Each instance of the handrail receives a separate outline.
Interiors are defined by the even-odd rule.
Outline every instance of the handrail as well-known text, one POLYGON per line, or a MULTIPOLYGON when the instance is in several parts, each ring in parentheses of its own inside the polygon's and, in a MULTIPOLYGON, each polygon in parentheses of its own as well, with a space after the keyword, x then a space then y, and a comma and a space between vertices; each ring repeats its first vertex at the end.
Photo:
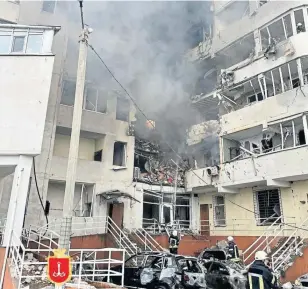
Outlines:
POLYGON ((157 251, 164 251, 164 249, 151 235, 142 228, 138 229, 134 229, 133 228, 132 233, 134 233, 142 243, 144 245, 145 249, 147 248, 151 251, 153 251, 154 248, 156 252, 157 251), (144 239, 139 236, 139 234, 143 236, 144 236, 145 239, 144 239))
POLYGON ((144 232, 144 233, 147 237, 147 239, 150 239, 153 244, 154 242, 156 250, 157 248, 163 251, 164 249, 149 233, 145 230, 142 228, 138 229, 143 232, 144 232))
MULTIPOLYGON (((257 249, 259 249, 262 244, 267 241, 267 240, 269 236, 267 235, 269 231, 270 231, 274 228, 273 227, 277 225, 278 221, 279 221, 283 218, 282 217, 278 217, 267 229, 268 230, 265 230, 263 234, 256 239, 243 253, 243 259, 244 263, 255 253, 257 249), (252 251, 245 259, 245 254, 251 250, 264 236, 265 238, 257 248, 254 249, 256 250, 252 250, 252 251)), ((275 229, 273 231, 274 233, 277 229, 277 227, 276 226, 275 229)))
POLYGON ((307 217, 301 224, 301 226, 296 228, 293 232, 288 238, 273 255, 272 258, 272 265, 275 271, 279 269, 295 250, 296 253, 296 251, 303 242, 303 241, 306 237, 307 233, 304 231, 300 229, 301 228, 306 227, 306 223, 308 219, 307 217), (275 257, 280 251, 279 257, 275 257), (297 242, 298 237, 299 238, 300 238, 299 242, 297 242), (294 242, 295 243, 295 247, 293 247, 294 242), (278 258, 282 256, 284 258, 278 258), (288 252, 287 256, 285 253, 288 252), (288 244, 286 248, 284 247, 288 244), (291 242, 289 241, 292 240, 291 242), (283 251, 281 250, 284 249, 283 251))
POLYGON ((110 226, 109 228, 108 224, 110 224, 116 228, 120 233, 118 233, 120 240, 120 241, 115 238, 116 242, 118 242, 120 246, 122 245, 121 243, 122 239, 128 246, 125 249, 129 248, 132 252, 132 255, 137 253, 138 249, 135 244, 133 244, 129 238, 127 236, 109 216, 107 218, 107 224, 108 231, 110 231, 110 226), (121 237, 122 235, 123 237, 123 238, 121 237))

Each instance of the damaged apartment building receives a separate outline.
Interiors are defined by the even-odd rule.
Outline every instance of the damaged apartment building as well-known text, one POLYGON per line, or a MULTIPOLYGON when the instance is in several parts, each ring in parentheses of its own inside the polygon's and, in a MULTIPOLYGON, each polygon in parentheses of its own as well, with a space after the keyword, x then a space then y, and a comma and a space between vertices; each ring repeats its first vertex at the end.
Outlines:
MULTIPOLYGON (((220 161, 213 174, 213 166, 206 165, 187 172, 187 190, 199 194, 200 204, 200 221, 199 225, 202 231, 203 222, 207 224, 206 233, 212 236, 223 236, 234 235, 248 244, 249 236, 261 236, 272 224, 291 223, 304 227, 307 219, 307 198, 308 172, 305 163, 307 156, 308 125, 307 120, 308 105, 307 101, 308 91, 308 51, 306 47, 308 23, 308 7, 306 1, 291 1, 287 2, 273 1, 239 1, 215 2, 213 4, 214 22, 211 36, 188 53, 187 57, 196 65, 205 68, 202 84, 215 79, 214 84, 205 86, 192 96, 192 104, 201 109, 205 106, 204 113, 209 115, 216 105, 219 112, 219 141, 220 161), (207 221, 202 218, 207 217, 207 221)), ((304 238, 303 232, 295 232, 290 228, 284 232, 287 236, 292 235, 304 238)))
POLYGON ((138 134, 138 128, 135 137, 135 151, 134 174, 134 181, 137 189, 141 191, 143 196, 142 202, 143 206, 142 226, 150 232, 157 233, 162 232, 167 224, 176 224, 186 230, 191 228, 192 220, 192 205, 196 205, 191 195, 185 193, 185 174, 188 165, 188 161, 177 161, 178 157, 161 146, 161 139, 153 137, 155 130, 152 134, 138 134))

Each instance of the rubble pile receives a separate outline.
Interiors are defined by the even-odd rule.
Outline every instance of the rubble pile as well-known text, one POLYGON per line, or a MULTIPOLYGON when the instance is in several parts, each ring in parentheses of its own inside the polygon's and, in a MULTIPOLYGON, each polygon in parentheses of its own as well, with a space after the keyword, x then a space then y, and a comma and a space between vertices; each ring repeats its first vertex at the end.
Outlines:
MULTIPOLYGON (((177 169, 175 164, 170 158, 166 159, 164 153, 160 149, 159 145, 151 143, 151 142, 139 139, 136 138, 135 145, 135 167, 140 167, 140 174, 134 176, 135 180, 146 183, 150 184, 163 185, 168 185, 173 186, 176 181, 176 171, 177 169)), ((177 187, 184 187, 185 183, 185 170, 187 167, 187 163, 179 163, 179 166, 177 176, 177 187)))

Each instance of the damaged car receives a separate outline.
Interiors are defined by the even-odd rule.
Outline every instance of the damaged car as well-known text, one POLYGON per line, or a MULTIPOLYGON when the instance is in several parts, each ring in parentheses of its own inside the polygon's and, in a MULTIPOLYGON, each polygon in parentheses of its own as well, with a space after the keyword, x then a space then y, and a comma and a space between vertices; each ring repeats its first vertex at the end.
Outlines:
MULTIPOLYGON (((200 288, 206 288, 205 274, 205 270, 198 262, 197 258, 181 256, 163 252, 142 252, 131 257, 125 262, 124 271, 124 285, 129 287, 142 288, 168 289, 183 288, 187 289, 200 288)), ((119 284, 121 281, 119 277, 112 277, 112 283, 119 284)), ((121 270, 121 266, 111 268, 116 271, 121 270)))
POLYGON ((209 289, 245 289, 247 281, 247 272, 244 266, 240 263, 236 263, 232 261, 227 259, 227 254, 223 249, 206 249, 202 251, 198 257, 199 262, 203 264, 207 272, 205 276, 206 276, 206 282, 209 289))
POLYGON ((308 274, 305 274, 301 276, 297 279, 296 280, 294 284, 294 287, 293 288, 295 289, 308 288, 308 274))

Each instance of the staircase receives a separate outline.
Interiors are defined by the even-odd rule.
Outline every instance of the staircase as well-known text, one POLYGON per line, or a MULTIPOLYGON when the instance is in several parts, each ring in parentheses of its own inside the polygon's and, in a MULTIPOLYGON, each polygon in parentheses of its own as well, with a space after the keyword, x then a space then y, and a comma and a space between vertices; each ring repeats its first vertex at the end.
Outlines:
POLYGON ((243 251, 242 255, 244 264, 249 264, 254 260, 254 256, 257 251, 265 251, 269 253, 271 247, 274 247, 278 242, 281 237, 283 237, 285 228, 281 223, 282 221, 282 217, 279 217, 265 230, 263 234, 256 239, 247 249, 243 251))
POLYGON ((282 274, 291 266, 296 258, 303 255, 303 250, 307 244, 306 245, 305 239, 308 238, 308 218, 303 221, 300 225, 296 226, 286 223, 282 223, 282 219, 280 217, 250 246, 243 252, 243 260, 246 265, 253 261, 254 254, 258 251, 266 251, 271 260, 272 266, 273 271, 282 274), (285 230, 291 230, 289 236, 285 236, 285 230))
POLYGON ((113 238, 119 248, 126 250, 127 257, 130 257, 141 251, 164 251, 164 248, 148 233, 142 228, 138 229, 134 229, 125 233, 109 216, 107 219, 107 231, 113 238))
POLYGON ((274 271, 282 273, 286 271, 289 267, 293 265, 294 260, 299 256, 303 256, 303 250, 307 244, 306 244, 305 240, 308 236, 308 231, 307 233, 308 225, 308 218, 307 218, 291 233, 289 237, 285 237, 280 243, 276 250, 272 250, 274 251, 270 255, 272 263, 272 267, 274 271))

